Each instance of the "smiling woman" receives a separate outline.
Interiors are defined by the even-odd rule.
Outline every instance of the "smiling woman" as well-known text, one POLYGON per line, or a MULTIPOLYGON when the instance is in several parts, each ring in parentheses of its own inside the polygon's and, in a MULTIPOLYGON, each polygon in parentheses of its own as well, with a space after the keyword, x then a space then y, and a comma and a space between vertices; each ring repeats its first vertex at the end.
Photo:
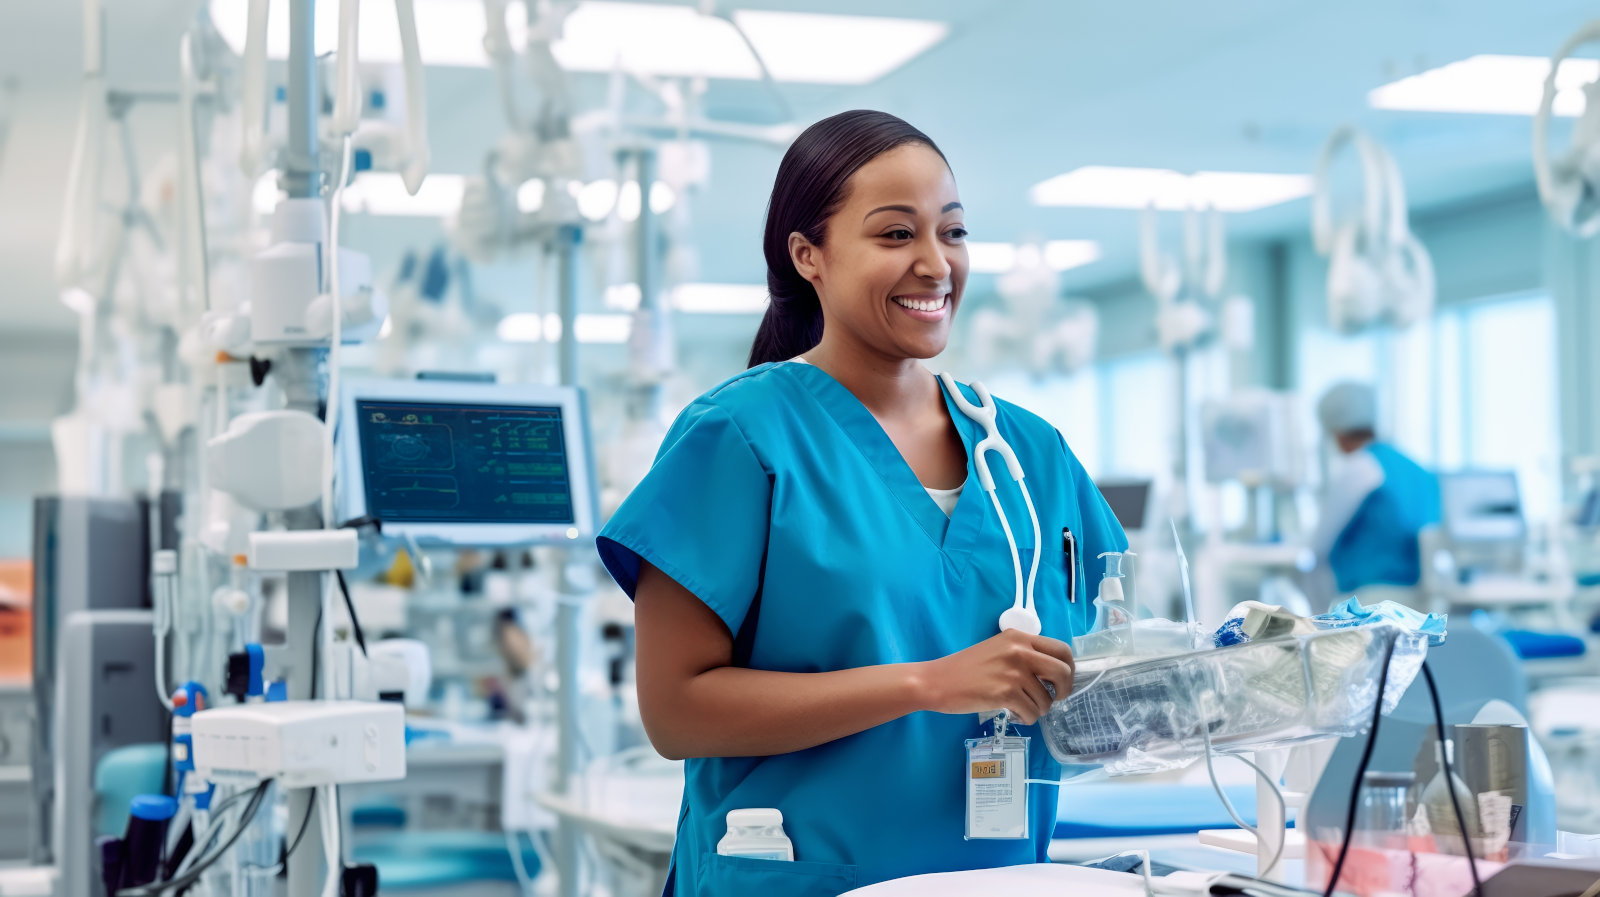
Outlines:
POLYGON ((971 485, 969 455, 987 435, 958 405, 976 401, 972 388, 936 377, 921 363, 944 349, 968 274, 963 209, 946 160, 926 135, 891 115, 858 110, 818 122, 799 137, 778 166, 764 242, 772 301, 745 371, 699 398, 677 418, 649 473, 611 518, 596 543, 609 572, 635 601, 639 709, 647 734, 663 756, 687 758, 685 799, 668 892, 699 897, 830 897, 859 885, 920 873, 1043 861, 1055 818, 1055 791, 1021 781, 1057 778, 1060 770, 1045 750, 1010 754, 1004 827, 994 823, 988 804, 969 805, 962 742, 993 732, 975 714, 1004 708, 1027 739, 1052 697, 1070 690, 1074 668, 1067 642, 1091 623, 1070 544, 1090 556, 1127 547, 1111 511, 1053 426, 1018 407, 999 401, 996 428, 1023 468, 1039 521, 1014 552, 1000 518, 1029 519, 1022 489, 990 493, 971 485), (757 811, 787 834, 780 860, 755 859, 735 830, 751 813, 757 811), (1015 602, 1018 564, 1039 573, 1032 590, 1037 626, 997 633, 996 618, 1015 602))
POLYGON ((942 154, 929 137, 901 119, 882 113, 858 109, 813 124, 789 149, 779 167, 769 209, 763 242, 771 303, 751 349, 749 366, 792 359, 817 346, 824 338, 824 320, 839 316, 833 337, 854 336, 870 301, 863 294, 879 290, 879 303, 898 295, 904 308, 941 327, 915 334, 913 357, 928 358, 942 350, 967 271, 967 257, 954 179, 942 154), (905 261, 915 255, 915 267, 905 261))

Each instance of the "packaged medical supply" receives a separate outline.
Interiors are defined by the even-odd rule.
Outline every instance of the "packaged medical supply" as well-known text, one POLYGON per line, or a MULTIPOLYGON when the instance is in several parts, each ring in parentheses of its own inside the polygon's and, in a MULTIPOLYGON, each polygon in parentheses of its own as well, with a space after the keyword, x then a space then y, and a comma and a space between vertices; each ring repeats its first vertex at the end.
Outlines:
POLYGON ((1383 623, 1388 623, 1408 632, 1417 632, 1426 635, 1430 647, 1437 647, 1443 644, 1447 633, 1448 615, 1425 613, 1391 601, 1382 601, 1364 608, 1356 597, 1352 596, 1334 607, 1327 613, 1310 618, 1316 627, 1323 630, 1340 629, 1383 623))
POLYGON ((780 810, 773 808, 751 808, 730 810, 726 816, 727 832, 718 843, 718 854, 726 856, 790 861, 794 859, 793 845, 782 828, 783 818, 780 810))

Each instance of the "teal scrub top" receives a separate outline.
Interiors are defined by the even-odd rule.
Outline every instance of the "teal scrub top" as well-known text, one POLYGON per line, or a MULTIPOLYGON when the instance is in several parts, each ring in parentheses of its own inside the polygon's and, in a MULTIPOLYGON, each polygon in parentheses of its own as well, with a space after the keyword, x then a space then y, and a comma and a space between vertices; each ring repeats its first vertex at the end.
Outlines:
MULTIPOLYGON (((943 514, 872 414, 825 370, 787 361, 749 369, 697 399, 681 414, 666 437, 650 472, 614 514, 598 538, 599 555, 620 586, 633 597, 642 559, 665 572, 718 614, 735 638, 735 663, 751 668, 801 673, 930 660, 958 652, 993 636, 1014 595, 1013 563, 995 511, 972 470, 970 454, 983 432, 944 397, 968 453, 968 480, 952 516, 943 514)), ((921 873, 1043 862, 1056 819, 1058 788, 1030 785, 1030 839, 965 840, 965 740, 988 733, 975 716, 918 712, 831 743, 777 756, 689 759, 668 894, 702 897, 823 897, 868 884, 921 873), (794 862, 719 856, 728 810, 760 807, 779 808, 794 849, 794 862)), ((1108 505, 1058 432, 1041 418, 1001 400, 998 425, 1021 463, 1041 521, 1043 543, 1034 597, 1045 635, 1065 641, 1090 629, 1094 613, 1084 584, 1101 571, 1083 561, 1128 545, 1108 505), (1077 600, 1068 602, 1064 527, 1078 539, 1077 600)), ((1024 575, 1035 550, 1026 507, 998 456, 990 455, 1000 497, 1022 550, 1024 575)), ((1030 738, 1030 778, 1058 779, 1061 771, 1032 726, 1020 728, 1030 738)))
POLYGON ((1373 585, 1412 587, 1418 584, 1421 574, 1419 535, 1423 527, 1440 522, 1441 502, 1438 477, 1386 443, 1374 443, 1363 448, 1373 456, 1384 473, 1383 483, 1367 496, 1335 542, 1329 554, 1329 565, 1341 593, 1349 593, 1373 585))

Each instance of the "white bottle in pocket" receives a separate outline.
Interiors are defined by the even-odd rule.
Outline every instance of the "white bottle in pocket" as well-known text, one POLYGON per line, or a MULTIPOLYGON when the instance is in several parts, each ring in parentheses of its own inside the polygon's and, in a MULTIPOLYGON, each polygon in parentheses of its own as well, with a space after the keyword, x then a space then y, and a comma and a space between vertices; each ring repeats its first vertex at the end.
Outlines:
POLYGON ((718 853, 725 856, 792 861, 794 856, 792 843, 782 829, 783 818, 780 810, 773 808, 732 809, 726 816, 727 832, 718 844, 718 853))

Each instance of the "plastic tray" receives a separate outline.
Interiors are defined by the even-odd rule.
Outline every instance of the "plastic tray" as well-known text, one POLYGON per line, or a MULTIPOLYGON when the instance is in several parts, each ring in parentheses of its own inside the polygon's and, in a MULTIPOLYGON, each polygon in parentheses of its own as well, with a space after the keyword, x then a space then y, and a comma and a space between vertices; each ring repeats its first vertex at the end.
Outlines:
POLYGON ((1079 671, 1072 694, 1056 703, 1040 724, 1049 751, 1061 763, 1101 765, 1112 776, 1180 768, 1203 756, 1207 731, 1215 750, 1239 753, 1356 734, 1370 725, 1377 695, 1380 665, 1393 644, 1384 712, 1391 711, 1417 674, 1426 653, 1426 637, 1384 624, 1272 639, 1154 659, 1139 660, 1097 671, 1079 671))

